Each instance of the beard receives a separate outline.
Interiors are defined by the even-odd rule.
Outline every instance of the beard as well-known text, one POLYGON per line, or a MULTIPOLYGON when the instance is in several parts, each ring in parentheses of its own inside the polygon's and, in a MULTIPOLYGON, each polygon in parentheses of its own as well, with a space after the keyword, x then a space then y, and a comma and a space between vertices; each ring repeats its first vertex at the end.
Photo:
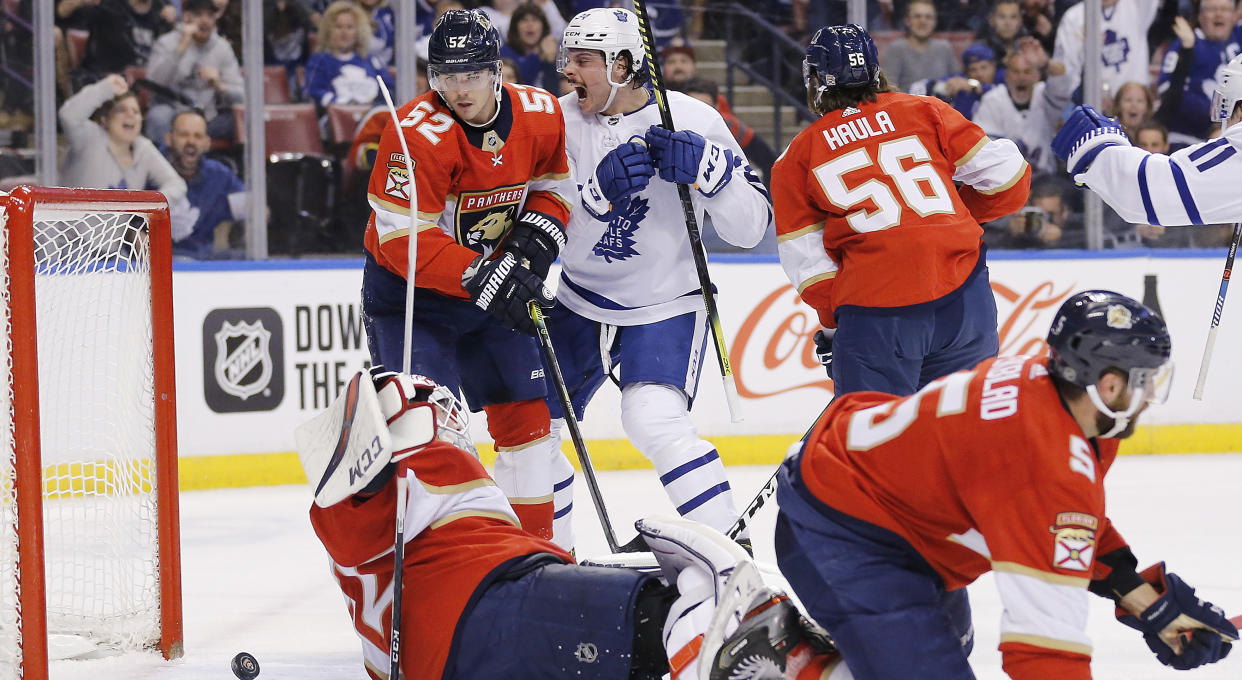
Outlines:
MULTIPOLYGON (((1109 432, 1115 425, 1116 419, 1106 415, 1097 411, 1096 416, 1096 422, 1097 432, 1102 433, 1109 432)), ((1125 439, 1133 435, 1136 426, 1137 414, 1132 417, 1123 430, 1110 438, 1121 439, 1125 439)))

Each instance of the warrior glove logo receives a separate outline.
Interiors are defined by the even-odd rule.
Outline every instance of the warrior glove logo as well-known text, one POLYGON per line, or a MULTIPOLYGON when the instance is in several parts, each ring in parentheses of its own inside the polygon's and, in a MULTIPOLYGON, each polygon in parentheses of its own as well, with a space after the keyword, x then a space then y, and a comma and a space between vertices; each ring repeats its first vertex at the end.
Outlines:
POLYGON ((509 275, 515 263, 515 259, 511 256, 506 255, 501 261, 489 277, 475 304, 482 309, 486 310, 490 307, 492 300, 505 280, 509 275))

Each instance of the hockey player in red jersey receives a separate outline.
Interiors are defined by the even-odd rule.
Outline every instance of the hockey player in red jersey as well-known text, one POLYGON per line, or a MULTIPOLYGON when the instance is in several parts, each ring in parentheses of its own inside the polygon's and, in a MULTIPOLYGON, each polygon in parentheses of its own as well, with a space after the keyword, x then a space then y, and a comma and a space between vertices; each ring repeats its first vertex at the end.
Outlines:
POLYGON ((973 679, 967 659, 974 636, 964 588, 985 572, 993 571, 1004 607, 1000 648, 1006 673, 1017 680, 1090 679, 1091 643, 1085 632, 1089 591, 1115 601, 1119 621, 1139 631, 1160 662, 1180 670, 1214 662, 1226 656, 1239 633, 1220 609, 1196 597, 1194 589, 1160 563, 1138 573, 1137 560, 1105 512, 1104 476, 1114 461, 1120 439, 1129 436, 1140 413, 1166 396, 1171 381, 1170 336, 1161 317, 1136 301, 1109 291, 1089 291, 1073 295, 1058 311, 1048 336, 1051 357, 1003 357, 939 378, 908 398, 866 392, 847 395, 834 402, 811 432, 802 451, 783 465, 778 485, 777 557, 780 568, 812 617, 829 631, 854 679, 973 679))
POLYGON ((817 679, 824 667, 838 659, 820 632, 802 619, 787 597, 764 586, 753 563, 741 548, 708 526, 682 519, 645 518, 636 526, 651 547, 662 575, 621 568, 583 567, 558 546, 521 529, 509 504, 470 449, 464 413, 450 392, 424 377, 373 370, 357 374, 330 408, 296 431, 299 455, 316 494, 309 517, 328 554, 362 644, 365 668, 372 680, 387 680, 393 593, 393 542, 397 476, 406 481, 400 675, 410 680, 530 680, 556 678, 614 680, 707 679, 713 668, 725 675, 762 657, 769 666, 801 670, 817 679), (728 635, 750 644, 721 646, 728 635))
MULTIPOLYGON (((449 10, 437 22, 430 38, 428 76, 432 90, 398 109, 401 124, 383 130, 367 194, 373 212, 366 228, 363 309, 372 364, 403 367, 407 254, 411 181, 417 196, 418 256, 411 367, 455 392, 460 388, 470 408, 488 412, 488 428, 497 447, 496 477, 526 528, 549 539, 553 532, 553 488, 572 482, 573 470, 552 437, 540 356, 527 306, 532 299, 549 306, 553 300, 541 283, 565 241, 564 230, 577 190, 569 176, 562 112, 555 97, 540 89, 500 83, 499 34, 484 13, 474 10, 449 10), (416 177, 410 178, 397 133, 405 135, 416 177)), ((568 498, 558 520, 569 522, 568 498)))
POLYGON ((808 46, 803 70, 809 106, 822 117, 798 135, 774 166, 771 183, 781 264, 804 300, 817 311, 823 330, 815 336, 838 395, 863 389, 908 395, 933 379, 997 354, 996 312, 982 246, 980 224, 1014 212, 1023 205, 1029 192, 1030 169, 1011 140, 989 140, 980 128, 940 100, 890 91, 870 36, 860 27, 848 25, 819 29, 808 46))

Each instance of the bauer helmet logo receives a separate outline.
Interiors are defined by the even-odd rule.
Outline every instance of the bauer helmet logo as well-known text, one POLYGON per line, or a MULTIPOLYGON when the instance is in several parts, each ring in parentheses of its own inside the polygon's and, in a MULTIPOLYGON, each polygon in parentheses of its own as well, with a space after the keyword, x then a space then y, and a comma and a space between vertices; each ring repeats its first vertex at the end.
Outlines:
POLYGON ((1110 328, 1121 329, 1129 329, 1133 327, 1133 319, 1131 311, 1127 307, 1120 305, 1110 305, 1107 310, 1106 315, 1106 323, 1110 328))
POLYGON ((598 651, 597 647, 594 643, 582 642, 577 645, 575 654, 576 659, 580 662, 589 664, 598 662, 598 651))
POLYGON ((267 389, 273 373, 269 343, 272 333, 264 328, 262 321, 235 324, 225 321, 215 336, 217 351, 214 367, 216 380, 223 391, 244 400, 267 389))

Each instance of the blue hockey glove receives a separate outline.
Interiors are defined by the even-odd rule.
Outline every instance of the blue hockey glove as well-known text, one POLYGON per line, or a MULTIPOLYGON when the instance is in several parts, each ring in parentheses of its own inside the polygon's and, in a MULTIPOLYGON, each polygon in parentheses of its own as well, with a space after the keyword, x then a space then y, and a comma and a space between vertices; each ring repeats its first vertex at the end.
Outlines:
POLYGON ((532 336, 536 335, 536 328, 530 316, 528 305, 531 300, 537 300, 543 308, 555 305, 555 299, 544 287, 541 279, 520 264, 512 253, 506 253, 496 259, 486 260, 480 255, 463 273, 462 284, 475 305, 516 330, 532 336))
POLYGON ((1116 145, 1129 146, 1130 142, 1122 127, 1114 120, 1105 116, 1091 106, 1077 106, 1053 139, 1051 147, 1056 156, 1067 163, 1068 172, 1072 177, 1085 172, 1101 151, 1107 147, 1116 145))
POLYGON ((652 158, 643 143, 630 142, 620 145, 605 155, 598 165, 595 172, 581 189, 581 203, 597 219, 605 219, 612 207, 623 199, 644 189, 655 172, 652 158))
POLYGON ((705 138, 696 132, 685 130, 670 132, 663 127, 651 126, 647 132, 645 138, 660 175, 665 181, 694 186, 700 193, 709 198, 717 194, 732 178, 735 159, 732 151, 705 138))
POLYGON ((835 330, 820 329, 813 334, 813 339, 815 346, 815 354, 827 373, 829 378, 832 378, 831 370, 831 366, 833 359, 833 338, 835 334, 835 330))
POLYGON ((1175 574, 1166 572, 1162 561, 1143 571, 1140 575, 1162 595, 1137 617, 1118 609, 1117 617, 1122 623, 1143 633, 1144 639, 1161 663, 1179 670, 1185 670, 1221 660, 1229 653, 1232 641, 1239 640, 1238 630, 1226 617, 1222 609, 1197 597, 1194 590, 1175 574), (1181 635, 1182 651, 1177 654, 1161 634, 1170 627, 1181 635))
POLYGON ((542 280, 546 278, 550 267, 566 243, 565 226, 555 217, 538 211, 526 210, 520 217, 513 227, 504 245, 504 251, 513 253, 519 261, 525 259, 528 263, 530 271, 542 280))

